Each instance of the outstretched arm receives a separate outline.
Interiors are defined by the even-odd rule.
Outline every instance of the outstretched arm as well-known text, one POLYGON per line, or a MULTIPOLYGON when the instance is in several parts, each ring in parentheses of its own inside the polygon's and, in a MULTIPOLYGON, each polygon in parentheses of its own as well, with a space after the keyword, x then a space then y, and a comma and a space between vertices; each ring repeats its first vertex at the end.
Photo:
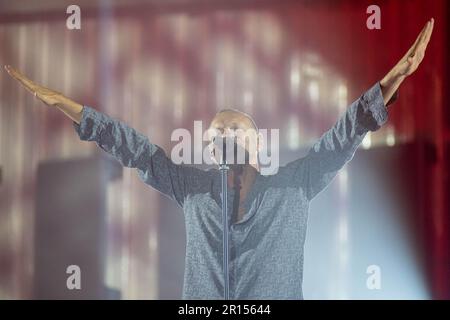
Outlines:
POLYGON ((110 154, 124 166, 137 169, 139 177, 147 184, 176 201, 182 207, 184 200, 189 193, 208 186, 208 173, 199 169, 174 163, 166 155, 163 149, 157 145, 150 142, 148 138, 124 123, 92 108, 78 103, 53 90, 38 85, 10 66, 4 67, 11 76, 22 84, 28 90, 48 106, 55 107, 65 113, 73 122, 74 127, 81 140, 94 141, 103 150, 110 154))
POLYGON ((293 161, 286 166, 288 176, 295 180, 305 192, 306 197, 310 200, 328 185, 344 165, 351 160, 356 150, 361 143, 367 132, 377 130, 387 121, 388 115, 386 107, 394 100, 396 92, 404 79, 415 71, 422 60, 433 29, 434 22, 432 18, 424 27, 413 45, 402 58, 389 72, 383 79, 374 85, 349 106, 344 114, 331 129, 324 133, 320 139, 313 145, 305 157, 293 161))

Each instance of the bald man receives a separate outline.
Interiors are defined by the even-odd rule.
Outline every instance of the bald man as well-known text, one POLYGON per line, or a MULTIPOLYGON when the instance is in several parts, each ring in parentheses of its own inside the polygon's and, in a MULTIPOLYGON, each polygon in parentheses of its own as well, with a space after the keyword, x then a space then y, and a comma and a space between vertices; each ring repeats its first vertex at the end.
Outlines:
MULTIPOLYGON (((305 240, 308 210, 310 201, 331 182, 339 170, 351 159, 367 132, 379 129, 388 119, 387 106, 395 100, 397 91, 402 82, 417 69, 422 60, 435 23, 432 18, 424 27, 412 46, 382 80, 376 83, 349 106, 341 118, 311 148, 306 156, 291 162, 280 168, 276 174, 268 176, 261 175, 257 159, 261 144, 261 136, 257 135, 256 148, 251 148, 244 140, 237 138, 237 145, 246 152, 245 163, 232 166, 228 183, 230 187, 228 196, 230 248, 229 263, 231 299, 302 299, 303 244, 305 240)), ((126 167, 135 168, 142 181, 174 200, 183 210, 187 235, 183 299, 223 299, 222 243, 221 177, 218 169, 203 170, 182 164, 175 164, 160 147, 150 142, 148 138, 123 123, 89 107, 75 102, 57 92, 36 84, 8 65, 5 70, 45 103, 60 110, 73 120, 73 125, 81 140, 92 141, 126 167)), ((238 129, 258 131, 256 125, 250 116, 237 110, 228 109, 218 113, 212 120, 210 128, 214 129, 222 136, 233 135, 238 129)), ((217 159, 219 153, 212 136, 211 155, 217 159)))

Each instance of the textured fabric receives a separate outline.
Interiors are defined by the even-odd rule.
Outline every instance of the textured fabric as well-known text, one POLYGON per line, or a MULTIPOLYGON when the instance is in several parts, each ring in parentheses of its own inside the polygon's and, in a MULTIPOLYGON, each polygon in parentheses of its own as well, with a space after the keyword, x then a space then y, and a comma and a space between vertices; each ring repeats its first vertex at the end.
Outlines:
MULTIPOLYGON (((228 196, 230 234, 230 298, 235 299, 302 299, 303 249, 306 235, 309 204, 312 199, 331 182, 338 172, 352 157, 367 132, 377 130, 387 119, 388 114, 383 99, 379 83, 376 84, 350 105, 340 119, 311 148, 307 155, 279 168, 278 173, 270 176, 258 175, 244 202, 245 214, 237 224, 233 219, 233 206, 234 190, 230 188, 228 196)), ((223 299, 221 187, 220 173, 218 169, 202 170, 190 166, 174 164, 161 148, 149 142, 148 138, 123 123, 84 105, 80 124, 73 123, 80 139, 94 142, 126 167, 136 168, 139 176, 144 182, 176 201, 182 209, 186 227, 186 253, 183 292, 182 299, 223 299)))

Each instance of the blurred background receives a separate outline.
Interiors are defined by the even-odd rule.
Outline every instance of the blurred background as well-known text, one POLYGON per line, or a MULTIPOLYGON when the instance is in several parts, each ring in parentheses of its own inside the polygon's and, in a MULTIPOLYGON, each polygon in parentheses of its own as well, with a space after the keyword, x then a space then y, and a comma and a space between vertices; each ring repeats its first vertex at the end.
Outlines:
MULTIPOLYGON (((209 122, 217 110, 227 107, 237 108, 252 114, 260 128, 280 128, 281 164, 302 156, 319 136, 333 125, 349 104, 381 78, 403 56, 429 18, 435 17, 435 29, 424 60, 417 72, 402 85, 398 101, 390 108, 388 123, 375 133, 368 134, 351 163, 343 169, 329 187, 312 202, 305 248, 304 295, 306 299, 450 299, 449 174, 450 110, 448 100, 449 6, 445 0, 373 1, 164 0, 68 1, 64 0, 0 1, 0 65, 11 64, 37 82, 63 93, 76 101, 120 119, 149 137, 151 141, 170 151, 175 144, 169 140, 172 130, 182 127, 192 130, 194 120, 209 122), (81 8, 81 30, 70 30, 66 27, 67 7, 75 3, 81 8), (381 9, 381 30, 368 30, 366 7, 376 3, 381 9), (374 269, 379 271, 381 288, 372 290, 366 284, 374 269)), ((185 241, 183 214, 169 200, 141 182, 133 170, 122 168, 92 143, 79 141, 71 122, 61 113, 46 107, 16 83, 1 69, 0 81, 0 299, 65 298, 142 299, 180 299, 183 278, 185 241), (82 272, 82 290, 66 290, 67 265, 79 265, 82 272)))

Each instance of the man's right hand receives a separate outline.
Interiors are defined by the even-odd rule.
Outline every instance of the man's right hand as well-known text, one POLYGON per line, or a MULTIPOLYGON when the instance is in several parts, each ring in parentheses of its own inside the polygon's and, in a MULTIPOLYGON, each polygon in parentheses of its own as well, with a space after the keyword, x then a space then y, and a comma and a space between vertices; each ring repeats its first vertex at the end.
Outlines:
POLYGON ((62 111, 70 118, 74 121, 79 124, 81 120, 83 107, 82 105, 66 97, 62 94, 58 92, 45 87, 39 85, 29 79, 13 67, 6 65, 5 68, 9 75, 19 82, 29 91, 36 97, 40 99, 44 103, 49 106, 56 107, 62 111))
POLYGON ((62 94, 60 93, 37 84, 31 80, 14 68, 6 64, 5 68, 9 75, 19 82, 29 91, 36 97, 49 106, 55 106, 63 102, 64 98, 62 94))

